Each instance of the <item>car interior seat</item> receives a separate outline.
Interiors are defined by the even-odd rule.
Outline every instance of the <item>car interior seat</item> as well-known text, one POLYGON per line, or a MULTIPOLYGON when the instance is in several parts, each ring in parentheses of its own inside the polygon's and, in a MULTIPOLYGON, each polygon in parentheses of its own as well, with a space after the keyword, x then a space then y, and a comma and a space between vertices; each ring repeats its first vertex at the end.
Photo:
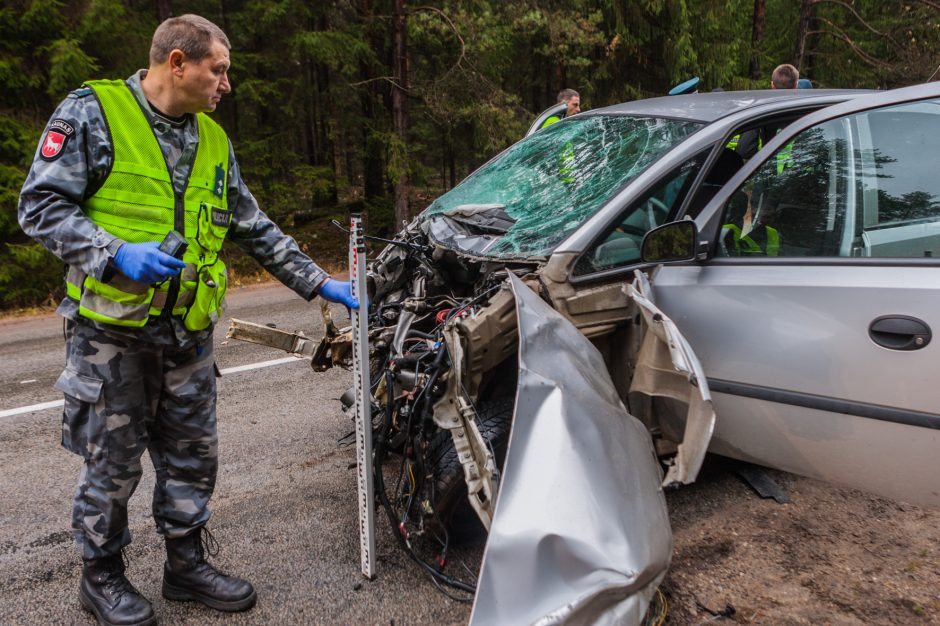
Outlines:
POLYGON ((744 158, 734 150, 729 148, 724 148, 713 166, 700 186, 696 196, 690 205, 687 214, 694 218, 744 164, 744 158))

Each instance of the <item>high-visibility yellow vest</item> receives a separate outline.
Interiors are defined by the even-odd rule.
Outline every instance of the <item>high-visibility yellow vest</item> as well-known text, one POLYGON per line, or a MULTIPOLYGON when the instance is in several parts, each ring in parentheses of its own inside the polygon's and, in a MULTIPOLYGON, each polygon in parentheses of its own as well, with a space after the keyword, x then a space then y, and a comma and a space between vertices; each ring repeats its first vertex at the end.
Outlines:
POLYGON ((792 154, 793 146, 793 142, 791 142, 778 151, 779 152, 775 155, 776 165, 776 170, 778 175, 783 173, 785 170, 793 165, 792 154))
MULTIPOLYGON (((778 174, 782 174, 785 170, 792 165, 792 155, 793 141, 784 147, 775 155, 776 163, 776 170, 778 174)), ((739 133, 731 137, 724 147, 731 150, 736 150, 741 140, 741 134, 739 133)), ((763 146, 763 139, 759 135, 758 140, 757 149, 760 150, 763 146)))
MULTIPOLYGON (((161 241, 174 226, 186 239, 188 247, 183 257, 187 267, 182 271, 172 313, 183 318, 184 325, 191 330, 202 330, 219 318, 227 285, 227 273, 224 263, 218 256, 232 219, 227 206, 226 179, 229 166, 228 138, 220 126, 203 114, 196 115, 199 139, 194 163, 183 194, 179 197, 174 191, 170 171, 150 124, 130 88, 121 80, 98 80, 85 83, 94 91, 101 106, 113 144, 113 166, 102 186, 82 204, 83 211, 94 223, 113 235, 130 243, 161 241)), ((70 268, 67 280, 67 295, 79 302, 79 314, 95 321, 129 327, 143 327, 151 316, 162 313, 171 292, 169 280, 154 286, 133 281, 117 271, 106 284, 74 268, 70 268)))
MULTIPOLYGON (((736 151, 741 139, 741 135, 740 133, 731 137, 725 146, 728 149, 736 151)), ((758 134, 757 149, 758 150, 762 149, 763 145, 763 138, 758 134)))
POLYGON ((733 241, 736 251, 739 255, 746 256, 758 255, 763 256, 777 256, 779 252, 780 242, 779 232, 773 227, 762 225, 765 230, 767 240, 766 243, 766 249, 761 247, 750 235, 743 235, 740 227, 734 224, 724 224, 722 230, 727 230, 732 233, 733 241))
POLYGON ((562 182, 568 184, 575 182, 576 164, 576 157, 571 140, 567 141, 563 147, 559 154, 559 177, 562 182))

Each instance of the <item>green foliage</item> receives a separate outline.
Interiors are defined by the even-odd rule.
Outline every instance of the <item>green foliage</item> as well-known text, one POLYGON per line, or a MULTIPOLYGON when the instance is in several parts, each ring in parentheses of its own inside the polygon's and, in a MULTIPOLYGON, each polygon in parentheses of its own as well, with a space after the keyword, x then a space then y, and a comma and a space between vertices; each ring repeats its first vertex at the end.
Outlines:
POLYGON ((46 90, 50 96, 63 95, 95 73, 99 68, 94 59, 84 52, 78 40, 74 39, 58 39, 51 44, 49 78, 46 90))
POLYGON ((38 131, 26 124, 8 115, 0 114, 0 241, 11 241, 23 238, 16 220, 16 210, 20 190, 26 178, 26 172, 38 142, 38 131))
POLYGON ((0 309, 7 308, 33 306, 39 304, 52 304, 62 296, 62 285, 63 267, 61 262, 39 244, 3 244, 0 248, 0 309))
MULTIPOLYGON (((538 112, 552 104, 561 87, 578 89, 585 109, 664 94, 673 85, 694 75, 702 77, 702 90, 766 88, 775 65, 794 61, 801 0, 767 0, 763 42, 755 47, 751 41, 754 0, 516 0, 405 0, 408 50, 407 131, 395 133, 390 100, 394 85, 392 0, 173 0, 174 14, 199 13, 221 26, 232 40, 232 95, 223 100, 214 116, 232 136, 243 175, 264 210, 282 224, 303 223, 297 236, 319 258, 342 259, 343 236, 319 231, 334 207, 359 202, 369 216, 369 228, 389 236, 396 230, 388 191, 407 174, 416 211, 488 159, 520 138, 538 112), (751 57, 759 59, 760 79, 748 76, 751 57)), ((15 220, 16 200, 45 122, 60 99, 90 77, 125 77, 145 65, 156 18, 153 2, 138 0, 9 0, 0 7, 0 237, 0 307, 46 298, 49 285, 60 284, 59 267, 27 243, 15 220), (31 277, 33 292, 14 286, 16 274, 31 277)), ((893 87, 929 79, 940 62, 940 10, 933 0, 817 0, 813 4, 800 71, 822 87, 893 87)), ((233 254, 242 272, 255 272, 254 262, 233 254)))
POLYGON ((359 38, 347 33, 320 31, 320 32, 301 32, 293 39, 293 47, 298 55, 305 57, 314 63, 320 63, 345 76, 355 76, 361 64, 377 64, 378 62, 373 51, 359 38))
POLYGON ((19 229, 16 217, 16 210, 20 189, 25 179, 25 174, 19 169, 5 165, 0 165, 0 230, 3 240, 14 240, 19 234, 19 229))
POLYGON ((310 207, 324 206, 334 198, 336 192, 332 168, 324 166, 313 166, 305 164, 301 164, 294 167, 291 173, 292 188, 296 190, 299 206, 310 207))

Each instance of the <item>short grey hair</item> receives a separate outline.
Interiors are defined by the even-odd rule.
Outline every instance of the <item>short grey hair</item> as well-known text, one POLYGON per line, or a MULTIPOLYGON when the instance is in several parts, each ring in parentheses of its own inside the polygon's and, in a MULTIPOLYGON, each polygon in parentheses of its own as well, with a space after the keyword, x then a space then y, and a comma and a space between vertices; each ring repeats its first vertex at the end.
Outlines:
POLYGON ((197 63, 207 57, 211 49, 213 41, 219 41, 230 50, 231 46, 228 38, 221 28, 205 18, 192 14, 187 14, 167 19, 159 25, 154 33, 149 56, 151 65, 158 65, 164 63, 172 50, 179 49, 191 60, 197 63))
POLYGON ((558 103, 568 102, 571 98, 576 97, 580 97, 578 92, 569 88, 565 88, 567 89, 563 89, 558 93, 556 101, 558 103))
POLYGON ((773 85, 778 89, 796 89, 798 85, 799 75, 798 69, 793 64, 781 64, 774 69, 771 80, 773 85))

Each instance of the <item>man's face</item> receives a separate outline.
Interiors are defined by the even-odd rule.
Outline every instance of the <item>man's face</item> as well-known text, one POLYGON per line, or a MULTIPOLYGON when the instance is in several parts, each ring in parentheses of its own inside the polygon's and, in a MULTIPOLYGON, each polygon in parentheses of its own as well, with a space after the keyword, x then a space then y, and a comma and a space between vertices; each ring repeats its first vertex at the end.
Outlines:
POLYGON ((566 117, 572 116, 580 112, 580 100, 579 96, 574 96, 568 100, 567 103, 566 117))
POLYGON ((209 54, 198 63, 184 59, 179 93, 182 100, 181 104, 187 113, 210 112, 214 111, 223 94, 231 92, 231 88, 227 74, 230 64, 229 52, 225 45, 218 41, 213 41, 209 54))

